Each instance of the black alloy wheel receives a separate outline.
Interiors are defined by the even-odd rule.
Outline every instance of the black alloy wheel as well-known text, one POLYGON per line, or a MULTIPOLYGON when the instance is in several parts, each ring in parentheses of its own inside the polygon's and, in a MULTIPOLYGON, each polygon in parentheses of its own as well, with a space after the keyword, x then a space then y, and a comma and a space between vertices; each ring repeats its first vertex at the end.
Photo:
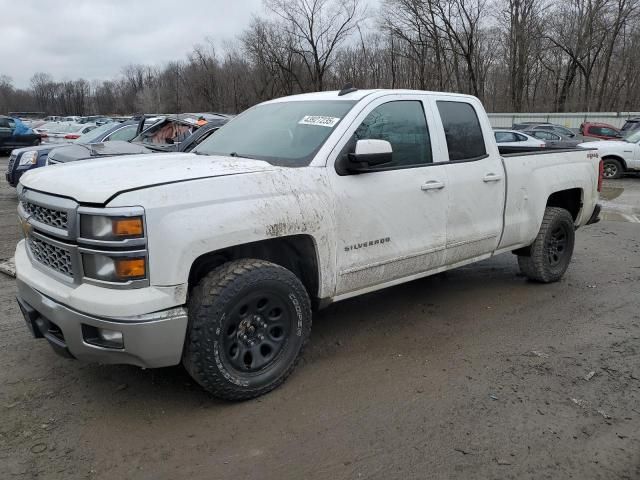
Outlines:
POLYGON ((240 373, 253 373, 269 367, 278 357, 286 345, 292 331, 295 327, 296 314, 290 303, 275 290, 258 289, 243 298, 229 309, 223 329, 225 334, 222 340, 225 361, 233 368, 240 373))

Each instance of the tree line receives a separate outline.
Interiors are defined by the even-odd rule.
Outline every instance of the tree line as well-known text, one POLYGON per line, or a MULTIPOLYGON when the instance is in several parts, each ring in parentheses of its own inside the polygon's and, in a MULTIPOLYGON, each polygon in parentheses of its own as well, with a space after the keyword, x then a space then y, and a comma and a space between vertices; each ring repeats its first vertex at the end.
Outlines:
POLYGON ((8 76, 0 76, 0 111, 42 111, 51 114, 124 114, 138 112, 192 112, 205 111, 237 113, 256 103, 279 96, 339 88, 348 81, 360 88, 404 88, 468 93, 479 97, 490 111, 632 111, 640 109, 638 83, 640 79, 640 0, 383 0, 375 11, 368 10, 363 0, 264 0, 264 14, 254 17, 248 27, 222 49, 210 41, 195 46, 185 58, 162 66, 127 65, 115 79, 89 82, 83 79, 57 81, 45 72, 34 73, 28 89, 15 88, 8 76))

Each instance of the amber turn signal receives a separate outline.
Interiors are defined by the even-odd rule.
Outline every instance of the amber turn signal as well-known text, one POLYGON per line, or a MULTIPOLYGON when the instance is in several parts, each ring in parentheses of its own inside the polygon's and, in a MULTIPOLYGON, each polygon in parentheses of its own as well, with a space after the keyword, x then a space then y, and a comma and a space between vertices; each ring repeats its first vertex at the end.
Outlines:
POLYGON ((141 278, 146 276, 146 263, 144 258, 123 258, 121 259, 115 259, 115 265, 116 275, 123 279, 141 278))
POLYGON ((143 223, 141 217, 132 217, 130 218, 126 218, 114 219, 112 225, 112 231, 115 236, 122 237, 134 237, 143 235, 143 223))

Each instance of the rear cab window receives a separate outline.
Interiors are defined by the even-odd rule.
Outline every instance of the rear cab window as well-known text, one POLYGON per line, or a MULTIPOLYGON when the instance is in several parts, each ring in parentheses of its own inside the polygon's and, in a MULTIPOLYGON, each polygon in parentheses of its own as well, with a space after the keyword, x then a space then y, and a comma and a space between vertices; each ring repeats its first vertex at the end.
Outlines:
POLYGON ((448 151, 449 161, 469 161, 478 160, 486 157, 487 153, 483 133, 475 108, 469 103, 462 101, 448 101, 438 100, 436 103, 441 119, 444 130, 448 151))

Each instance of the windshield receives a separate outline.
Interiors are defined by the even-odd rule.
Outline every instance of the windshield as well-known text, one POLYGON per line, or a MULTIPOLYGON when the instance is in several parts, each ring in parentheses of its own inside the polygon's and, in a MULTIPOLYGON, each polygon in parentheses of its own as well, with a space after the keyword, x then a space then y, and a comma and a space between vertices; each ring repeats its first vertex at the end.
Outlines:
POLYGON ((640 130, 635 130, 631 133, 630 133, 624 137, 624 140, 631 143, 636 143, 640 142, 640 130))
POLYGON ((104 134, 115 127, 113 124, 105 124, 90 131, 82 135, 74 141, 77 143, 84 143, 82 144, 99 142, 104 134))
POLYGON ((195 153, 210 155, 228 155, 263 160, 276 165, 287 166, 307 166, 339 122, 356 102, 344 100, 334 101, 294 101, 265 104, 254 107, 229 122, 195 149, 195 153))

